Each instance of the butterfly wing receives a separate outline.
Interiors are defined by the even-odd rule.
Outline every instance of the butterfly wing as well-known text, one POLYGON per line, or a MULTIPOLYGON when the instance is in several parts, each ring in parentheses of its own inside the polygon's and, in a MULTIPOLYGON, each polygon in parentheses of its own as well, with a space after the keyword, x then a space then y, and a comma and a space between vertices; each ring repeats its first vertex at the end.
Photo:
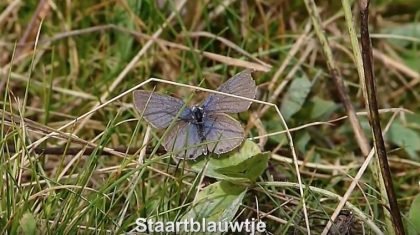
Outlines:
MULTIPOLYGON (((159 129, 167 127, 181 110, 184 104, 185 103, 181 100, 170 96, 157 94, 152 92, 142 90, 134 91, 134 104, 138 111, 142 114, 146 121, 154 127, 159 129)), ((180 114, 180 118, 186 117, 190 111, 188 108, 185 108, 182 114, 180 114)))
POLYGON ((198 126, 190 122, 180 120, 172 127, 164 138, 163 145, 168 152, 174 152, 178 158, 188 159, 192 160, 203 154, 207 155, 207 146, 204 144, 202 144, 202 139, 199 132, 198 126))
MULTIPOLYGON (((202 106, 205 112, 209 113, 213 112, 222 113, 237 113, 245 111, 249 108, 251 102, 246 100, 228 96, 214 93, 211 93, 204 102, 202 106)), ((219 87, 217 91, 235 95, 252 99, 255 98, 256 90, 256 86, 255 82, 252 78, 251 74, 252 70, 248 69, 235 75, 219 87)))
POLYGON ((240 123, 230 116, 226 114, 220 113, 216 113, 206 117, 204 124, 204 133, 207 144, 208 151, 220 154, 228 152, 232 150, 240 145, 244 139, 244 131, 240 123))

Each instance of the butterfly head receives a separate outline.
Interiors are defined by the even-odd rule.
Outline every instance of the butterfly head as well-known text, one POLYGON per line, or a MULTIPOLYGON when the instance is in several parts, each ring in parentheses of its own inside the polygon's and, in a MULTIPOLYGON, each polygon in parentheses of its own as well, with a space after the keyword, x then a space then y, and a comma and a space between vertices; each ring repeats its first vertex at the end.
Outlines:
POLYGON ((202 107, 197 106, 193 106, 191 109, 192 115, 192 119, 195 124, 199 124, 203 123, 204 111, 202 107))

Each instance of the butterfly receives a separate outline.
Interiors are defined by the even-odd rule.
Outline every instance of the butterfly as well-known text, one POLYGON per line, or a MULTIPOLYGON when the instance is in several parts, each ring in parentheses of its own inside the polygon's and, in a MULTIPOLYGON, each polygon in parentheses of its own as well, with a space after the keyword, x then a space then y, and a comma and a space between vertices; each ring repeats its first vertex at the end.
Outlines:
MULTIPOLYGON (((239 113, 248 110, 251 104, 251 101, 215 93, 211 93, 201 104, 190 107, 186 107, 182 100, 171 96, 163 95, 143 90, 137 90, 133 93, 135 107, 149 124, 158 129, 167 128, 174 120, 174 123, 163 139, 162 144, 167 152, 171 151, 179 158, 193 160, 202 155, 206 155, 209 153, 222 154, 231 151, 240 145, 244 139, 244 130, 240 123, 227 113, 239 113)), ((217 91, 251 99, 255 99, 256 89, 256 85, 251 75, 252 70, 248 69, 233 76, 219 87, 217 91)))

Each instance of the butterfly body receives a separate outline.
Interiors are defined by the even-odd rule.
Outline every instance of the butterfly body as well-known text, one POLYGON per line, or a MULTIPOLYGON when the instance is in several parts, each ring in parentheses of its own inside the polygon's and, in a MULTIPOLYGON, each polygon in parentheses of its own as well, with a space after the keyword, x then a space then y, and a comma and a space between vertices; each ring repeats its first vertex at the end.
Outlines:
POLYGON ((193 106, 191 109, 191 117, 190 121, 197 125, 201 125, 203 124, 203 120, 205 113, 203 108, 198 106, 193 106))
MULTIPOLYGON (((167 151, 172 151, 177 156, 181 158, 194 159, 201 155, 206 155, 210 152, 220 154, 230 151, 240 145, 244 138, 244 131, 240 123, 225 113, 237 113, 246 111, 252 103, 248 100, 235 97, 212 93, 207 98, 201 105, 194 106, 190 108, 185 106, 182 100, 169 96, 139 90, 134 92, 134 102, 136 107, 140 112, 148 123, 154 127, 159 129, 166 128, 173 122, 175 122, 163 140, 163 145, 167 151)), ((217 91, 245 98, 252 99, 255 97, 256 87, 255 83, 251 76, 251 70, 246 70, 237 74, 219 87, 217 91)))
MULTIPOLYGON (((198 106, 194 106, 189 110, 191 110, 190 113, 191 113, 190 117, 183 121, 187 121, 189 124, 190 125, 196 125, 197 129, 198 135, 201 141, 202 142, 206 141, 206 136, 204 132, 204 121, 205 115, 204 110, 202 107, 198 106)), ((207 154, 207 150, 203 153, 206 155, 207 154)))

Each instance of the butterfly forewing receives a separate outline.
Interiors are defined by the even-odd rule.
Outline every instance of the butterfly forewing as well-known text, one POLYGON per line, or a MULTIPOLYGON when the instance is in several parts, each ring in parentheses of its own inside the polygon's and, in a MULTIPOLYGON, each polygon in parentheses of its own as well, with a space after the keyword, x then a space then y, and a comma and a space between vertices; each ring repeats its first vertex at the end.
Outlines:
MULTIPOLYGON (((150 123, 154 127, 159 129, 168 127, 169 125, 181 110, 184 104, 182 100, 169 96, 154 93, 147 91, 139 90, 134 92, 134 104, 138 111, 142 114, 146 121, 150 123)), ((189 109, 185 108, 183 112, 179 116, 184 116, 188 113, 189 109)))
POLYGON ((204 125, 204 134, 206 141, 208 150, 213 153, 220 154, 225 153, 232 150, 237 147, 241 144, 244 138, 244 131, 240 123, 228 115, 222 113, 218 113, 207 116, 204 125))
POLYGON ((184 121, 180 120, 172 127, 164 138, 163 144, 165 148, 168 152, 173 152, 178 158, 189 159, 194 159, 203 154, 207 154, 207 149, 206 145, 202 143, 197 125, 184 121))
MULTIPOLYGON (((245 111, 249 108, 251 102, 243 99, 228 96, 220 94, 212 93, 207 98, 204 102, 202 106, 206 113, 210 113, 214 112, 219 113, 237 113, 245 111)), ((252 70, 247 69, 237 74, 220 86, 217 90, 221 92, 235 95, 252 99, 255 98, 256 91, 256 87, 255 82, 252 78, 251 74, 252 70)))

